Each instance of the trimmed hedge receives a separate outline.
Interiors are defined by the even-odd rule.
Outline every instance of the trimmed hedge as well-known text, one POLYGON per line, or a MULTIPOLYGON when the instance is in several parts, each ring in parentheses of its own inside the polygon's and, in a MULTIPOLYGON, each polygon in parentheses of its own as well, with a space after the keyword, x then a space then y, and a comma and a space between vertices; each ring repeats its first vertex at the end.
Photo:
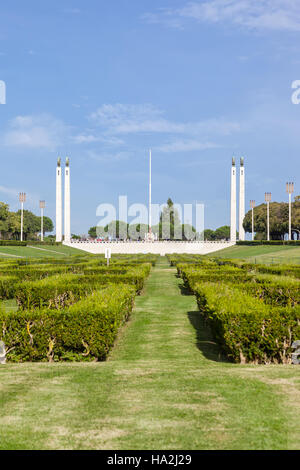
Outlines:
POLYGON ((251 282, 245 283, 236 286, 251 295, 263 300, 266 303, 273 305, 288 306, 293 307, 300 304, 300 294, 299 283, 296 279, 283 276, 276 276, 260 274, 252 278, 251 282))
POLYGON ((184 282, 185 287, 193 291, 195 283, 199 283, 199 281, 212 281, 216 282, 220 281, 225 282, 245 282, 250 280, 251 276, 249 273, 245 272, 238 268, 230 266, 216 266, 215 264, 210 266, 186 265, 179 264, 177 266, 178 272, 181 276, 184 282))
POLYGON ((253 240, 249 241, 237 241, 236 244, 239 245, 255 246, 262 245, 290 245, 295 246, 300 245, 300 240, 269 240, 271 241, 263 240, 251 241, 253 240))
POLYGON ((27 242, 26 241, 22 241, 10 240, 0 240, 0 246, 26 246, 27 244, 27 242))
POLYGON ((134 286, 137 293, 141 292, 144 282, 150 271, 151 265, 147 264, 120 274, 120 270, 108 272, 99 268, 91 270, 91 274, 64 274, 47 277, 40 280, 30 281, 26 281, 18 283, 15 289, 15 295, 19 308, 26 309, 37 307, 60 308, 73 303, 88 295, 93 291, 103 286, 110 284, 128 284, 134 286))
POLYGON ((224 351, 234 362, 249 363, 290 363, 291 353, 291 345, 294 340, 300 338, 300 308, 283 308, 266 305, 262 300, 253 297, 227 285, 204 283, 194 287, 198 305, 200 311, 210 323, 214 336, 224 351))
POLYGON ((19 281, 20 280, 16 277, 10 276, 0 276, 0 298, 1 300, 14 298, 15 294, 19 281))
POLYGON ((289 363, 291 359, 291 343, 300 338, 300 296, 299 281, 291 276, 297 277, 300 270, 298 266, 268 266, 245 263, 240 260, 229 260, 207 259, 202 263, 197 260, 193 265, 191 256, 186 264, 177 263, 177 269, 187 287, 195 293, 200 311, 210 323, 214 336, 226 354, 235 362, 249 363, 289 363))
POLYGON ((0 321, 2 326, 0 332, 0 339, 4 341, 8 352, 7 357, 9 362, 42 361, 87 361, 104 360, 113 345, 119 328, 128 318, 132 309, 135 293, 132 287, 124 285, 108 287, 101 291, 94 292, 86 298, 67 308, 60 310, 40 309, 6 313, 0 310, 0 321))

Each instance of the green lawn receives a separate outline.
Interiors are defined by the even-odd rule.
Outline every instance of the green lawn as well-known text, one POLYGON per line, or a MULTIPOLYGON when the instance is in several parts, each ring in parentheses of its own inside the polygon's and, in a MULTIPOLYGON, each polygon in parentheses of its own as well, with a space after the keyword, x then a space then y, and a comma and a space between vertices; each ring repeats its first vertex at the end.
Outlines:
POLYGON ((47 245, 37 245, 33 247, 29 246, 0 246, 0 258, 49 258, 57 257, 61 258, 66 256, 77 255, 83 255, 88 256, 89 254, 84 251, 74 248, 62 245, 57 246, 47 245))
POLYGON ((104 363, 44 364, 9 364, 0 367, 0 449, 295 449, 299 448, 300 438, 300 370, 298 366, 274 365, 270 366, 240 365, 228 363, 222 358, 197 309, 194 296, 188 295, 182 288, 182 281, 176 277, 176 272, 163 257, 152 271, 144 292, 136 301, 136 306, 130 322, 125 326, 108 361, 104 363))
POLYGON ((247 260, 251 262, 264 263, 293 263, 300 264, 300 247, 286 246, 273 246, 267 245, 263 246, 241 246, 235 245, 235 246, 224 249, 213 253, 206 256, 214 256, 222 258, 236 258, 243 259, 247 260))

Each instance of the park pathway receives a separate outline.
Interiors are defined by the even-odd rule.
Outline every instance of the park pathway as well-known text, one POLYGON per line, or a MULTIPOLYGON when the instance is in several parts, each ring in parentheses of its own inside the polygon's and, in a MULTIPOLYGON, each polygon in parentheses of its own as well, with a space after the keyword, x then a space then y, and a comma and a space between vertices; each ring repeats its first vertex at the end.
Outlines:
POLYGON ((299 447, 299 404, 299 377, 292 366, 242 366, 223 361, 197 309, 195 297, 184 292, 181 279, 177 278, 175 268, 171 268, 166 258, 161 258, 147 280, 143 294, 137 298, 131 319, 121 332, 108 361, 104 363, 48 364, 26 364, 10 365, 0 370, 0 448, 105 449, 290 449, 299 447))

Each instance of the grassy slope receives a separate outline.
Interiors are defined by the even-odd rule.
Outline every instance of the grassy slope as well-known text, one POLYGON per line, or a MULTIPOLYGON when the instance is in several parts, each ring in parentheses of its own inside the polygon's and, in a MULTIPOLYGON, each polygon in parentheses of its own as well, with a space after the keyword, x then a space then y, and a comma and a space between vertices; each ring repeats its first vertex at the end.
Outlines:
POLYGON ((299 414, 300 382, 299 369, 294 366, 242 366, 220 361, 219 353, 197 311, 194 297, 180 293, 181 280, 176 278, 174 269, 170 269, 164 258, 149 277, 144 295, 137 299, 134 313, 130 322, 124 329, 110 358, 106 363, 82 364, 29 364, 7 365, 0 368, 0 448, 21 449, 39 448, 140 449, 291 449, 299 447, 299 414))
POLYGON ((34 247, 10 246, 0 246, 0 257, 6 257, 4 258, 15 257, 38 258, 60 257, 74 255, 89 255, 84 251, 78 249, 62 245, 60 246, 42 245, 40 246, 38 245, 34 247))
POLYGON ((214 256, 222 258, 235 258, 246 259, 250 261, 256 260, 257 263, 266 262, 296 263, 300 264, 300 247, 286 246, 239 246, 237 245, 232 247, 226 248, 206 256, 214 256))

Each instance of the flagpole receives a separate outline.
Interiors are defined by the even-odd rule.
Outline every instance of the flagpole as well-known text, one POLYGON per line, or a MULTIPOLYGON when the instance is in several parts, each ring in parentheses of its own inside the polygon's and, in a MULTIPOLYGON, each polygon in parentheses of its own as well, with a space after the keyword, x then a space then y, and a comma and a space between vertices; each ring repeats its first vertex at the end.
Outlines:
POLYGON ((149 234, 151 234, 152 230, 152 153, 150 148, 149 159, 149 234))

